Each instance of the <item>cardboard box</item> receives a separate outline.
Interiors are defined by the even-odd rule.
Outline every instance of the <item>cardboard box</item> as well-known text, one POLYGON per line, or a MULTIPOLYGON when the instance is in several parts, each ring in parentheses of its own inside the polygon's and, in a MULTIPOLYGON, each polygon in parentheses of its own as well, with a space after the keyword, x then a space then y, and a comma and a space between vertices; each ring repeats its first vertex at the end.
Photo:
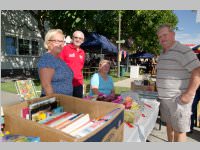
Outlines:
POLYGON ((156 87, 155 84, 147 85, 148 86, 144 85, 136 85, 133 80, 131 83, 131 90, 135 91, 136 90, 149 91, 156 91, 156 87))
POLYGON ((107 141, 118 142, 123 141, 123 133, 124 129, 123 125, 124 117, 124 107, 122 104, 118 104, 106 102, 95 101, 88 101, 73 97, 59 94, 54 94, 54 95, 46 97, 34 99, 29 101, 22 102, 22 103, 10 106, 6 106, 4 109, 5 121, 5 131, 10 131, 11 134, 19 134, 27 136, 39 136, 42 142, 65 142, 63 141, 72 142, 79 142, 83 141, 88 142, 97 142, 104 141, 109 142, 107 141), (64 107, 64 111, 78 113, 89 113, 91 118, 96 118, 104 115, 116 108, 120 108, 120 110, 114 117, 99 128, 92 132, 86 136, 81 138, 76 138, 59 130, 54 129, 45 125, 29 120, 26 120, 20 117, 21 109, 28 106, 31 103, 44 100, 51 97, 56 97, 56 100, 59 101, 60 105, 64 107))

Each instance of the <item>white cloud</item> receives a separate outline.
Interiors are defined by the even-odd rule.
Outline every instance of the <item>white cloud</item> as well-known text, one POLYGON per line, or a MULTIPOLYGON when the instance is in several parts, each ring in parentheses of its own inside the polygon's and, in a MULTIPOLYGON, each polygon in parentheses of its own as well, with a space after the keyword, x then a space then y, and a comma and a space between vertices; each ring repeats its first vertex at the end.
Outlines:
POLYGON ((192 35, 192 34, 185 33, 176 33, 176 40, 179 41, 184 44, 200 44, 200 33, 198 34, 193 35, 195 34, 192 35))

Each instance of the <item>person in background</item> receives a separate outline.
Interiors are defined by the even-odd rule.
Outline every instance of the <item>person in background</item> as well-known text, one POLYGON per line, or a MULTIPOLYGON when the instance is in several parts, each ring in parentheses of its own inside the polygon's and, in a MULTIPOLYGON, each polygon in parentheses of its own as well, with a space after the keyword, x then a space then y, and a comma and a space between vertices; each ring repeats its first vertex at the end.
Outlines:
MULTIPOLYGON (((198 118, 197 113, 197 107, 200 100, 200 85, 196 91, 196 92, 192 105, 192 112, 191 119, 190 132, 187 134, 193 133, 194 127, 195 126, 197 126, 197 118, 198 120, 197 116, 198 118)), ((200 54, 197 54, 197 57, 200 61, 200 54)), ((200 69, 199 71, 199 77, 200 75, 200 69)), ((194 81, 197 82, 198 84, 198 81, 194 81)))
POLYGON ((54 93, 63 94, 72 96, 73 90, 72 85, 73 73, 71 69, 66 65, 64 61, 59 58, 59 54, 61 51, 64 45, 64 36, 62 30, 58 29, 52 29, 47 32, 47 33, 45 37, 44 46, 47 50, 47 51, 39 60, 37 65, 39 76, 41 83, 42 86, 41 97, 50 95, 54 93))
POLYGON ((111 63, 110 61, 106 60, 101 60, 99 64, 99 66, 98 73, 96 73, 92 76, 90 84, 90 94, 89 94, 90 96, 104 94, 108 96, 108 95, 113 96, 115 95, 114 89, 114 85, 113 82, 112 77, 108 75, 110 69, 111 63))
POLYGON ((192 105, 192 112, 191 119, 190 132, 188 133, 193 133, 194 127, 195 126, 197 126, 197 118, 198 120, 197 115, 197 107, 200 100, 200 85, 196 92, 192 105))
POLYGON ((59 55, 61 59, 65 61, 65 62, 72 70, 74 74, 73 83, 73 96, 76 97, 83 98, 83 82, 84 78, 83 77, 82 70, 84 66, 85 57, 85 53, 84 50, 81 49, 80 46, 84 41, 84 34, 80 31, 75 31, 73 34, 72 41, 73 42, 65 46, 64 47, 59 55))
POLYGON ((156 84, 158 93, 158 97, 160 101, 161 121, 166 122, 167 130, 168 141, 171 142, 175 141, 176 142, 182 142, 186 141, 186 132, 190 131, 190 123, 191 107, 195 92, 199 85, 198 79, 196 78, 200 64, 196 56, 191 49, 183 45, 175 40, 175 33, 170 25, 164 24, 159 27, 157 31, 157 35, 159 40, 160 45, 162 46, 163 50, 159 57, 157 67, 157 71, 156 84))
POLYGON ((151 76, 156 75, 156 63, 157 65, 156 59, 157 58, 153 57, 151 62, 152 68, 151 72, 151 76))

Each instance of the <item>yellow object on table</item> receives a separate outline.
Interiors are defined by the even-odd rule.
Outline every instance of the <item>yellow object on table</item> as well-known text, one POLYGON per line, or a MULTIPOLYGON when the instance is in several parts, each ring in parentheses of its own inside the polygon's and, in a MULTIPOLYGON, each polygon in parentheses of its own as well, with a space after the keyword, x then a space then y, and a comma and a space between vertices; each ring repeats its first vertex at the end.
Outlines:
POLYGON ((124 120, 129 123, 133 124, 136 123, 141 115, 140 110, 141 107, 140 106, 137 102, 133 101, 132 105, 130 109, 125 109, 124 120))
POLYGON ((137 110, 130 110, 126 109, 124 112, 124 121, 129 123, 134 124, 137 122, 140 117, 140 110, 139 109, 137 110))

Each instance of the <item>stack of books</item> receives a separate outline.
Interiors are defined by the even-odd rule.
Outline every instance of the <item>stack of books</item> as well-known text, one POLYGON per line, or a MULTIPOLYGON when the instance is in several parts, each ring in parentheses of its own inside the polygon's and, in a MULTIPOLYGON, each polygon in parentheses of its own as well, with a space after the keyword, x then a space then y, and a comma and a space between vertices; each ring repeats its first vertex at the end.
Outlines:
POLYGON ((120 108, 117 108, 115 109, 103 116, 99 118, 93 120, 92 122, 88 123, 87 124, 82 126, 76 130, 73 131, 68 134, 70 134, 75 137, 78 138, 83 137, 87 135, 98 128, 105 124, 105 123, 113 118, 116 114, 116 112, 117 114, 119 110, 120 112, 120 108))
POLYGON ((55 115, 52 116, 47 118, 47 119, 39 121, 38 123, 43 124, 48 126, 66 133, 69 134, 73 133, 73 137, 77 131, 87 127, 88 126, 93 124, 94 122, 94 121, 90 119, 89 114, 77 113, 79 114, 68 112, 62 112, 62 113, 55 115))
POLYGON ((38 123, 46 125, 50 127, 61 131, 65 133, 69 134, 74 137, 79 138, 83 137, 87 135, 93 131, 100 127, 108 121, 112 119, 119 110, 120 112, 120 108, 118 108, 101 117, 95 119, 91 119, 89 115, 90 114, 78 113, 78 114, 70 112, 64 112, 54 115, 51 116, 45 119, 38 122, 38 123))
POLYGON ((47 118, 52 115, 55 115, 61 112, 63 112, 63 107, 59 106, 58 102, 57 102, 55 97, 42 101, 33 103, 34 104, 31 104, 27 107, 23 108, 21 111, 21 117, 26 119, 38 122, 38 121, 43 120, 47 118))
POLYGON ((99 118, 95 119, 91 119, 89 115, 89 114, 80 113, 66 112, 64 111, 62 106, 59 106, 59 105, 55 98, 51 98, 49 99, 31 104, 27 107, 22 109, 21 115, 23 118, 38 122, 39 124, 43 124, 49 127, 59 130, 63 132, 71 135, 77 138, 80 138, 85 136, 95 130, 101 126, 109 120, 112 119, 115 114, 119 111, 120 111, 120 107, 99 118))

